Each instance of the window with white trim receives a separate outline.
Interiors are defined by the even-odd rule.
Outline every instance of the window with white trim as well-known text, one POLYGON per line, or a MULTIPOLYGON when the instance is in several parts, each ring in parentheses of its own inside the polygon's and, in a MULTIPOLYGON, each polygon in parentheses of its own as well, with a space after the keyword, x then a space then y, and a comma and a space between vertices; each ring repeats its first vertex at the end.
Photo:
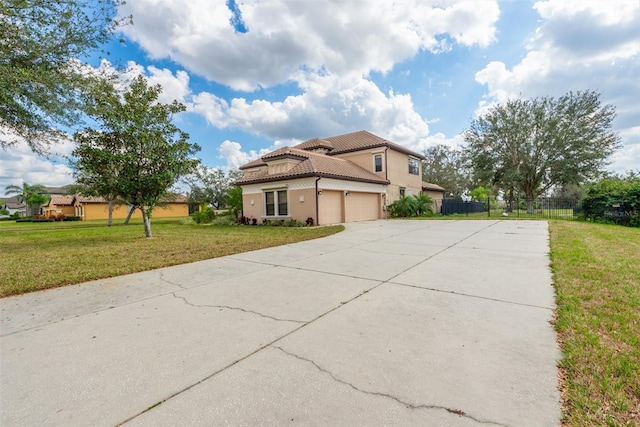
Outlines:
POLYGON ((270 190, 264 192, 265 209, 264 211, 266 217, 275 216, 288 216, 288 197, 287 190, 270 190))

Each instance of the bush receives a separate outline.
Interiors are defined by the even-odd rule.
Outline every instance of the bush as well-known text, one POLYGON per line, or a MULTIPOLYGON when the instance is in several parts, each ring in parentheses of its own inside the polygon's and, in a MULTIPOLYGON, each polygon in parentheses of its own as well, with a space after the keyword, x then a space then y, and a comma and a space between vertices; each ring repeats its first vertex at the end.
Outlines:
POLYGON ((627 226, 640 227, 640 178, 632 175, 626 178, 616 177, 610 177, 594 183, 590 184, 587 189, 582 204, 582 215, 584 219, 593 221, 614 223, 627 226))
POLYGON ((64 217, 63 221, 80 221, 82 218, 79 216, 75 216, 69 215, 64 217))
POLYGON ((419 194, 421 195, 403 196, 401 198, 389 205, 388 209, 390 216, 395 218, 400 217, 425 216, 432 214, 433 200, 431 197, 425 194, 419 194))
POLYGON ((236 225, 237 221, 234 215, 230 214, 225 214, 227 215, 219 215, 211 222, 215 225, 236 225))
POLYGON ((215 212, 209 207, 208 207, 204 209, 204 210, 193 213, 192 218, 197 224, 208 224, 212 223, 215 217, 215 212))

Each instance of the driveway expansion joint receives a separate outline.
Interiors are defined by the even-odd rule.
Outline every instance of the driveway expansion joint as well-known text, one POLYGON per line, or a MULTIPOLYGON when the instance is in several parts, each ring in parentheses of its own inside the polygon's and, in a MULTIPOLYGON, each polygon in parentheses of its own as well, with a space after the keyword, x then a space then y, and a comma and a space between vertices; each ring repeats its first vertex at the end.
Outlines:
POLYGON ((234 307, 225 305, 203 304, 196 304, 192 303, 182 296, 177 295, 174 291, 172 294, 175 298, 182 300, 186 304, 193 307, 215 308, 231 310, 245 312, 243 313, 253 314, 258 316, 276 321, 283 322, 289 322, 303 324, 309 323, 306 321, 290 319, 286 319, 278 318, 261 313, 251 310, 246 309, 239 307, 234 307))
POLYGON ((446 290, 403 283, 393 282, 387 282, 388 284, 407 287, 424 290, 425 291, 437 292, 442 293, 465 297, 481 299, 491 301, 508 304, 521 306, 535 308, 552 311, 555 311, 555 308, 551 307, 524 303, 502 299, 495 298, 478 295, 463 293, 450 290, 446 290))
POLYGON ((271 344, 271 348, 277 349, 287 355, 308 363, 312 365, 319 371, 327 375, 337 382, 347 386, 361 393, 374 396, 390 399, 412 410, 419 410, 423 409, 430 410, 441 410, 457 416, 470 419, 480 424, 484 424, 508 427, 506 424, 499 423, 494 421, 484 420, 468 414, 461 410, 438 405, 420 404, 417 405, 404 401, 397 397, 387 393, 364 390, 349 382, 339 378, 332 372, 320 366, 314 361, 285 350, 281 347, 271 344))

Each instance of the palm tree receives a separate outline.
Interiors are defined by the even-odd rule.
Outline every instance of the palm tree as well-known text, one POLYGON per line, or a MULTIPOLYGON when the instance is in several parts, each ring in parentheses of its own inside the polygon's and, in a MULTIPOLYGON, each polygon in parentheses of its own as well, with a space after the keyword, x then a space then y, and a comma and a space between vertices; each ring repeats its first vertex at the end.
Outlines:
POLYGON ((414 195, 416 212, 418 216, 422 216, 428 212, 433 213, 433 199, 429 195, 425 194, 420 194, 418 195, 414 195))
POLYGON ((26 204, 26 216, 31 216, 31 208, 35 205, 39 205, 47 202, 48 198, 46 194, 47 191, 45 187, 41 185, 30 185, 25 182, 23 182, 22 186, 12 185, 5 186, 5 195, 15 195, 20 202, 26 204))

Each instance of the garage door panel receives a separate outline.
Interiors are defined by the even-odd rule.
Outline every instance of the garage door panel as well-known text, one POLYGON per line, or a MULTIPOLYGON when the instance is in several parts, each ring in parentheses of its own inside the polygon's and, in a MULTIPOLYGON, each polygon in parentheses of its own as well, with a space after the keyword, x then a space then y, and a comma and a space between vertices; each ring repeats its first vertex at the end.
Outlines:
POLYGON ((350 192, 349 196, 347 196, 347 207, 346 211, 347 221, 356 221, 373 220, 379 218, 379 195, 376 193, 350 192))
POLYGON ((322 194, 319 197, 319 223, 323 225, 329 224, 340 223, 344 222, 343 217, 343 204, 342 206, 343 195, 343 191, 335 191, 323 190, 322 194))

